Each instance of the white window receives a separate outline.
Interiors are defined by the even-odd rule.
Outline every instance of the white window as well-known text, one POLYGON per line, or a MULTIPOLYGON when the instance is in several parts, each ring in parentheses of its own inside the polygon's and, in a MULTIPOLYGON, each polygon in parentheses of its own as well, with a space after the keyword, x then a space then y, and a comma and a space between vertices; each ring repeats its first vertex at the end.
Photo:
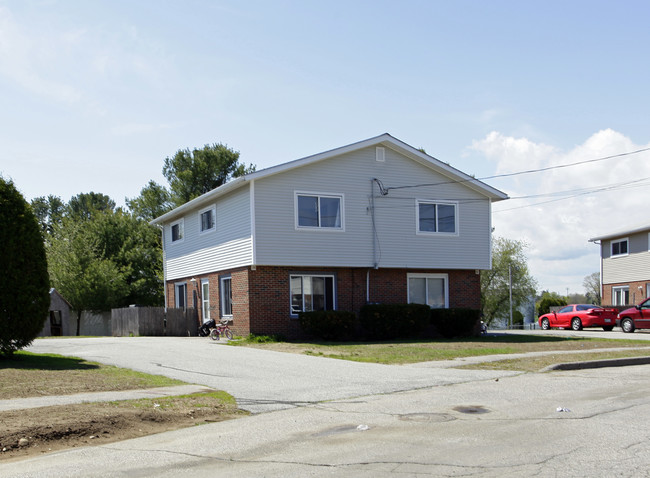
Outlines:
POLYGON ((184 223, 183 219, 171 224, 171 238, 172 242, 179 242, 183 240, 184 234, 184 223))
POLYGON ((187 287, 186 283, 176 283, 175 286, 175 307, 185 309, 187 306, 187 287))
POLYGON ((417 232, 424 234, 436 234, 457 235, 458 231, 457 204, 446 202, 437 202, 416 200, 416 209, 417 232))
POLYGON ((629 286, 624 286, 622 287, 612 287, 612 295, 613 305, 629 305, 629 286))
POLYGON ((230 318, 233 314, 232 307, 232 280, 230 276, 226 277, 222 277, 220 280, 220 294, 221 312, 221 316, 230 318))
POLYGON ((211 208, 203 210, 199 213, 199 223, 200 233, 211 232, 216 230, 216 207, 211 207, 211 208))
POLYGON ((290 276, 291 310, 291 315, 296 315, 300 312, 316 311, 323 310, 335 310, 336 306, 335 299, 335 281, 333 275, 299 275, 295 274, 290 276))
POLYGON ((308 193, 296 192, 295 197, 295 218, 296 228, 303 229, 344 230, 344 218, 343 214, 344 208, 343 199, 343 195, 318 193, 308 193))
POLYGON ((611 257, 618 256, 628 255, 628 238, 614 241, 611 242, 611 257))
POLYGON ((408 303, 415 303, 426 304, 433 308, 448 308, 448 274, 425 274, 407 273, 408 289, 408 303))
POLYGON ((209 279, 201 279, 201 297, 203 318, 203 322, 209 321, 210 317, 210 304, 209 283, 209 279))

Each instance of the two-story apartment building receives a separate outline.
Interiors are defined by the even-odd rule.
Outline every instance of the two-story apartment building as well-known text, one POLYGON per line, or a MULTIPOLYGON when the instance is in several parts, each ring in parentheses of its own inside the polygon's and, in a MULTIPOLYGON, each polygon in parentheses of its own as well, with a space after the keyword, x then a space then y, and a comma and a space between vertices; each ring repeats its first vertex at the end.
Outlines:
POLYGON ((600 246, 601 265, 602 304, 625 305, 635 304, 650 296, 650 223, 645 223, 630 227, 589 239, 600 246))
POLYGON ((151 221, 162 228, 166 302, 167 307, 197 306, 202 320, 227 318, 237 334, 282 334, 293 337, 300 333, 297 318, 300 311, 337 309, 357 312, 366 303, 426 303, 433 307, 480 307, 480 271, 491 268, 491 202, 507 199, 506 194, 386 134, 239 177, 151 221))

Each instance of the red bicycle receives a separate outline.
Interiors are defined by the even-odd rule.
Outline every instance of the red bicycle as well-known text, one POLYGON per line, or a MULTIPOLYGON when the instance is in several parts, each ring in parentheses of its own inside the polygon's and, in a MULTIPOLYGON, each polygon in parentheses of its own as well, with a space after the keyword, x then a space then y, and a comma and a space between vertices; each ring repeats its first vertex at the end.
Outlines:
POLYGON ((218 324, 213 328, 211 328, 209 336, 213 340, 218 341, 223 334, 226 338, 230 340, 233 338, 233 334, 226 322, 222 322, 218 324))

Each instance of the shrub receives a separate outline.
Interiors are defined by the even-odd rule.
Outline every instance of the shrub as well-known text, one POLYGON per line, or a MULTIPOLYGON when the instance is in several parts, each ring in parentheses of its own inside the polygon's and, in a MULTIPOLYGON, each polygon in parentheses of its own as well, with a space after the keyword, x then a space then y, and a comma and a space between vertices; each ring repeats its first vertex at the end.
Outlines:
POLYGON ((418 304, 368 304, 363 306, 360 312, 360 323, 363 330, 370 338, 378 339, 382 340, 394 338, 401 338, 416 337, 421 335, 429 324, 431 310, 428 305, 418 304))
POLYGON ((2 247, 0 258, 0 355, 8 355, 29 345, 41 330, 47 317, 50 303, 47 264, 43 240, 38 222, 30 207, 11 181, 7 181, 0 177, 0 243, 2 247))
POLYGON ((461 337, 466 337, 476 335, 477 325, 480 319, 480 310, 460 308, 454 309, 431 309, 431 321, 441 335, 446 338, 461 337))
POLYGON ((331 310, 333 311, 322 311, 300 312, 299 319, 302 329, 309 335, 324 340, 334 340, 336 341, 352 339, 354 335, 356 318, 355 314, 351 312, 331 310))

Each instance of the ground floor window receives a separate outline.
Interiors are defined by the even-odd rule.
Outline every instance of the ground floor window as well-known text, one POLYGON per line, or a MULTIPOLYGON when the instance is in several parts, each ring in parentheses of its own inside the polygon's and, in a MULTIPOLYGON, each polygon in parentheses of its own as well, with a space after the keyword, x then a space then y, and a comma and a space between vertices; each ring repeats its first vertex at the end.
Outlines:
POLYGON ((230 318, 233 314, 232 307, 232 279, 229 275, 228 277, 222 277, 220 280, 220 294, 221 312, 221 316, 230 318))
POLYGON ((335 301, 335 283, 334 276, 330 275, 303 275, 293 274, 290 276, 291 310, 291 314, 296 315, 300 312, 316 311, 323 310, 333 310, 336 308, 335 301))
POLYGON ((449 304, 448 297, 448 278, 447 274, 425 274, 407 273, 408 299, 408 303, 415 303, 426 304, 433 308, 448 308, 449 304))
POLYGON ((187 287, 186 283, 176 283, 175 286, 175 307, 185 309, 187 306, 187 287))
POLYGON ((622 287, 612 287, 612 297, 613 305, 629 305, 629 287, 626 286, 622 287))

